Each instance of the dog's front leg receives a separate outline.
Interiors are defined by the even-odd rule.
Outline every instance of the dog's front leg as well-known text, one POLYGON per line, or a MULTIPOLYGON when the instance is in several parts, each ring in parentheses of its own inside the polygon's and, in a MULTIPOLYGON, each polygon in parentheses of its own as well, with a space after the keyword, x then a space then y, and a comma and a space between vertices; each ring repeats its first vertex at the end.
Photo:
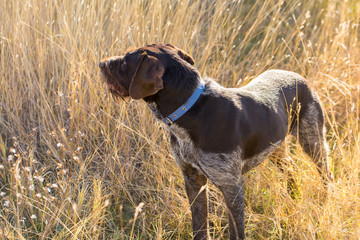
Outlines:
POLYGON ((194 239, 199 240, 204 240, 208 239, 208 234, 207 211, 208 211, 207 206, 207 190, 205 187, 207 180, 205 176, 203 175, 196 169, 189 164, 185 164, 187 165, 181 167, 182 172, 184 177, 186 191, 191 208, 192 218, 192 224, 194 239))
POLYGON ((244 182, 242 178, 241 180, 237 181, 230 182, 223 185, 217 185, 224 197, 229 214, 229 220, 230 240, 240 240, 245 239, 244 211, 244 182))
POLYGON ((184 177, 186 191, 190 205, 191 209, 192 217, 192 226, 194 239, 199 240, 204 240, 208 239, 208 232, 207 213, 208 209, 207 202, 207 190, 205 186, 207 182, 207 178, 197 168, 193 167, 192 162, 195 164, 197 157, 194 153, 194 149, 191 142, 187 142, 180 140, 173 134, 171 134, 170 143, 171 148, 176 161, 181 170, 184 177))
POLYGON ((211 181, 219 188, 223 195, 229 212, 229 220, 230 240, 240 240, 245 239, 244 210, 244 181, 241 175, 241 168, 238 159, 234 159, 231 155, 208 153, 202 153, 199 159, 200 167, 211 181))

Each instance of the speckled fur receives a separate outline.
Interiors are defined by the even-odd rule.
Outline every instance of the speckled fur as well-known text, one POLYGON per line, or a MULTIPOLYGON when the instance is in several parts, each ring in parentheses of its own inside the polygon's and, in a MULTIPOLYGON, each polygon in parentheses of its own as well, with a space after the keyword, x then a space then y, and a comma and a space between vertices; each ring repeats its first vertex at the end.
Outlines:
POLYGON ((194 67, 194 61, 189 54, 171 44, 152 44, 118 57, 105 58, 99 65, 111 92, 116 96, 125 97, 129 96, 135 99, 143 98, 158 119, 169 115, 186 102, 201 81, 206 82, 203 93, 191 108, 168 128, 170 132, 170 143, 172 151, 184 177, 186 191, 191 208, 194 239, 208 239, 207 206, 207 190, 206 185, 208 179, 218 187, 222 193, 229 212, 229 220, 230 240, 245 239, 244 206, 244 174, 261 163, 272 153, 280 152, 278 146, 283 143, 287 133, 297 136, 304 151, 314 160, 325 181, 333 179, 327 163, 328 152, 324 131, 324 115, 318 96, 303 77, 293 72, 278 70, 271 70, 264 72, 245 86, 240 88, 225 88, 208 78, 201 79, 199 71, 194 67))

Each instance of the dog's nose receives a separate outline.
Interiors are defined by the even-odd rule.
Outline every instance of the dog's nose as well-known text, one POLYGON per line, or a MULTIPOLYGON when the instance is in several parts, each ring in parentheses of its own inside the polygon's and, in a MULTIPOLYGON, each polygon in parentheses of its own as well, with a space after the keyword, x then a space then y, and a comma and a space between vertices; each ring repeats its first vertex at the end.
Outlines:
POLYGON ((106 64, 104 61, 100 61, 102 62, 99 62, 99 66, 100 68, 104 68, 106 64))

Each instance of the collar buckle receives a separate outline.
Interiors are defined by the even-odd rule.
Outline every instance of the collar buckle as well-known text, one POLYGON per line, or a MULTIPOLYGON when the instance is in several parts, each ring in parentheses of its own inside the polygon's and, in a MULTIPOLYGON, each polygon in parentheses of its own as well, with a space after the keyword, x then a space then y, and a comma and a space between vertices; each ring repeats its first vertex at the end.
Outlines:
POLYGON ((163 122, 169 126, 173 124, 173 121, 167 117, 165 117, 164 119, 163 117, 163 122))

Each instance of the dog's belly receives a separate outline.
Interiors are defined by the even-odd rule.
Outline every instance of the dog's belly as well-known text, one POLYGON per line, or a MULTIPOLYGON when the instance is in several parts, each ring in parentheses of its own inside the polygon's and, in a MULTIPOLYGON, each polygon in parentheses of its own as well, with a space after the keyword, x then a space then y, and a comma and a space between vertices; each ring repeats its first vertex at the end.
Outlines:
POLYGON ((243 160, 242 174, 244 174, 250 170, 263 162, 276 148, 280 145, 283 140, 279 140, 278 142, 271 144, 266 148, 259 153, 256 154, 250 157, 243 160))
POLYGON ((267 145, 267 147, 245 159, 243 157, 243 150, 239 147, 234 151, 226 153, 217 153, 205 152, 195 146, 187 134, 186 131, 176 126, 172 127, 170 143, 173 155, 178 166, 183 169, 190 165, 206 176, 213 176, 204 166, 204 163, 210 164, 214 166, 219 165, 214 169, 220 170, 224 168, 236 175, 240 176, 263 162, 280 144, 282 140, 267 145))

